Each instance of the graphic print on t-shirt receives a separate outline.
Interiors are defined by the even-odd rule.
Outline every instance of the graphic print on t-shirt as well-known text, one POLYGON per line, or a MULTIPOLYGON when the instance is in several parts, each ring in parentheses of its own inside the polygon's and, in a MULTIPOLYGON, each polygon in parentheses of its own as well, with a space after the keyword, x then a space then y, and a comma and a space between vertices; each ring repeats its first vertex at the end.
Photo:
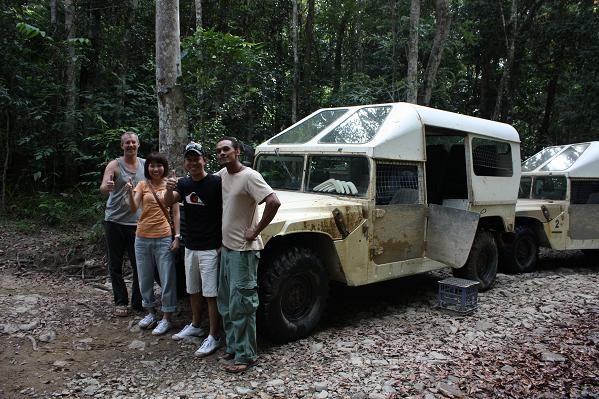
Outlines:
POLYGON ((198 205, 205 206, 205 205, 199 196, 194 192, 191 193, 185 197, 187 203, 191 205, 198 205))

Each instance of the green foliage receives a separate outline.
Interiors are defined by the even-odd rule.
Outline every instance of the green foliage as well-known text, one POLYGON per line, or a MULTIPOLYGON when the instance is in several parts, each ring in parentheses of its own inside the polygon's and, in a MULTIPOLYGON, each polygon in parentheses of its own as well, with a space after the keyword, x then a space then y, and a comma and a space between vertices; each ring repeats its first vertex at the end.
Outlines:
MULTIPOLYGON (((142 156, 158 146, 154 54, 154 2, 149 0, 110 3, 76 2, 74 12, 75 30, 73 39, 65 32, 63 10, 59 7, 57 20, 51 24, 47 0, 16 1, 0 0, 0 51, 3 55, 0 73, 0 162, 3 166, 8 147, 7 199, 14 215, 44 218, 46 224, 101 217, 101 211, 83 215, 72 203, 90 210, 103 202, 96 193, 105 163, 120 154, 119 139, 124 130, 135 130, 140 136, 142 156), (66 76, 69 70, 75 71, 75 88, 68 86, 66 76)), ((291 95, 294 74, 290 1, 266 0, 258 2, 203 2, 204 30, 195 31, 193 2, 181 3, 183 44, 181 84, 185 95, 191 137, 211 150, 221 135, 232 135, 249 144, 257 144, 291 125, 291 95)), ((520 131, 523 153, 529 155, 546 145, 598 139, 599 121, 592 110, 599 109, 599 8, 593 0, 559 1, 518 0, 519 33, 515 42, 516 56, 500 115, 520 131)), ((316 2, 310 31, 306 3, 300 1, 298 114, 300 118, 322 107, 395 101, 404 99, 410 1, 383 1, 329 0, 316 2)), ((506 71, 511 0, 473 0, 469 2, 450 0, 451 28, 433 91, 432 106, 487 118, 493 111, 502 74, 506 71)), ((435 1, 421 2, 419 66, 421 82, 435 34, 435 1)), ((211 171, 218 168, 212 157, 208 166, 211 171)))
POLYGON ((272 100, 268 88, 275 78, 264 68, 268 57, 263 50, 263 44, 251 43, 238 36, 220 33, 213 30, 197 30, 195 34, 185 39, 182 44, 183 51, 182 58, 184 75, 183 82, 192 137, 207 146, 212 147, 220 136, 227 135, 239 136, 245 140, 264 139, 269 135, 265 123, 264 111, 268 109, 272 100))
POLYGON ((74 190, 58 194, 54 194, 47 192, 39 192, 34 196, 23 197, 17 196, 11 200, 10 213, 18 220, 29 220, 51 226, 67 226, 77 224, 92 226, 100 220, 103 213, 104 201, 97 195, 85 194, 85 191, 74 190))

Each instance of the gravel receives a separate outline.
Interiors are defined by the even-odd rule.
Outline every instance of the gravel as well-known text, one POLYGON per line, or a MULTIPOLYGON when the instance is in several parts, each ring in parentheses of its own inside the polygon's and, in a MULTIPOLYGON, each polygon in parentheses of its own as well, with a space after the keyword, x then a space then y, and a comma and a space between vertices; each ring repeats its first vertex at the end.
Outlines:
MULTIPOLYGON (((222 351, 203 360, 192 356, 198 343, 194 341, 174 342, 169 335, 157 337, 134 327, 141 314, 126 318, 112 317, 111 293, 77 279, 59 278, 44 274, 29 274, 13 268, 5 268, 0 278, 0 341, 2 349, 0 367, 0 396, 22 398, 333 398, 369 399, 384 398, 590 397, 599 398, 599 267, 576 251, 568 256, 551 254, 543 256, 540 271, 522 275, 499 274, 494 288, 478 296, 478 309, 471 315, 461 315, 438 308, 437 281, 448 276, 447 272, 432 273, 360 288, 334 287, 328 312, 318 330, 309 337, 282 345, 259 341, 259 363, 242 375, 232 375, 223 371, 222 351)), ((174 320, 178 329, 188 322, 189 308, 182 302, 174 320)))

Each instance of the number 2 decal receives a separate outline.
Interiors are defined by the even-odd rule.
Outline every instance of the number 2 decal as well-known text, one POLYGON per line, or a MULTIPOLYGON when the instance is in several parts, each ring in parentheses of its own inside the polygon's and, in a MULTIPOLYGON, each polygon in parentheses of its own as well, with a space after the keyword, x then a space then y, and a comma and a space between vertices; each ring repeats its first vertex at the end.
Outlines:
POLYGON ((559 229, 560 227, 560 223, 559 219, 555 219, 555 229, 559 229))

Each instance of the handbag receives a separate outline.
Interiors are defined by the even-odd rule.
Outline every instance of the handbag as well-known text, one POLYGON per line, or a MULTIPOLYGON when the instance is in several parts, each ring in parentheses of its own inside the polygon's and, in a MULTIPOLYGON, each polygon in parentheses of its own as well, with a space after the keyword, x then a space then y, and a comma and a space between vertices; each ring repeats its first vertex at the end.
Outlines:
POLYGON ((150 182, 146 180, 146 183, 148 187, 153 195, 156 201, 160 207, 166 218, 171 230, 171 238, 175 239, 174 238, 175 234, 175 230, 173 222, 170 214, 162 203, 159 199, 157 195, 150 182))

